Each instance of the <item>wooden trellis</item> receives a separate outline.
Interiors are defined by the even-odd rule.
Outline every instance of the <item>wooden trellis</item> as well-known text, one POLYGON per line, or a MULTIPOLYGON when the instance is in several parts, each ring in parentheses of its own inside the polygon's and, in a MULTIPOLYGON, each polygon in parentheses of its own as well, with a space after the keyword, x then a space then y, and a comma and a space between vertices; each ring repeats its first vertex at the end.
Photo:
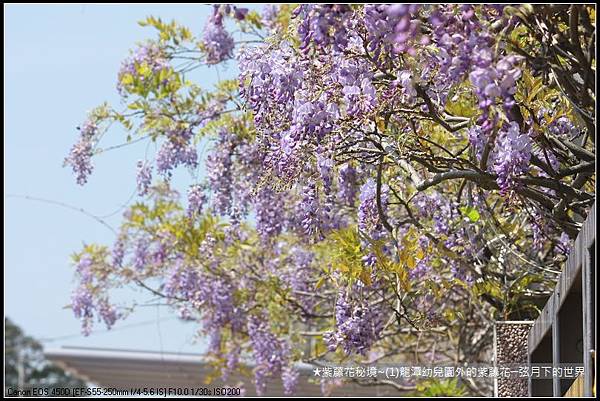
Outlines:
POLYGON ((583 365, 583 375, 578 378, 529 379, 529 396, 563 396, 567 395, 592 396, 595 378, 594 353, 596 348, 595 327, 595 233, 595 204, 591 209, 562 271, 554 291, 533 326, 528 337, 528 364, 552 364, 553 368, 558 368, 566 364, 576 364, 583 365))

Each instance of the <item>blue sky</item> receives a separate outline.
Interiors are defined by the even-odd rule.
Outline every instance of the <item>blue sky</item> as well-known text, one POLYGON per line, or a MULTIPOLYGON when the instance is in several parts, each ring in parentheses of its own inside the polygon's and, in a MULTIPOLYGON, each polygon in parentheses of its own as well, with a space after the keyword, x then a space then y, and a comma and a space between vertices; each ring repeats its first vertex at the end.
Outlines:
MULTIPOLYGON (((153 29, 140 27, 136 22, 152 14, 166 20, 174 19, 190 28, 196 35, 200 34, 212 8, 208 5, 178 6, 66 5, 62 6, 8 5, 5 9, 5 210, 5 254, 4 258, 5 296, 5 314, 35 338, 56 339, 45 343, 48 348, 66 345, 188 352, 201 352, 202 344, 192 342, 197 328, 194 324, 179 322, 168 308, 155 306, 142 308, 125 321, 119 321, 112 331, 105 332, 102 325, 97 324, 95 332, 87 338, 80 336, 80 324, 64 306, 68 304, 74 284, 69 255, 86 242, 113 244, 114 236, 109 230, 82 213, 58 206, 12 196, 19 195, 49 199, 78 207, 98 216, 112 215, 105 220, 116 228, 121 218, 122 206, 128 201, 135 188, 135 163, 144 156, 146 144, 142 143, 108 152, 94 159, 95 170, 86 186, 78 186, 69 168, 62 168, 62 161, 79 134, 76 128, 83 120, 87 111, 104 101, 117 105, 116 78, 120 64, 137 41, 153 37, 153 29)), ((195 78, 204 87, 216 82, 216 70, 203 69, 197 72, 195 78)), ((104 145, 123 143, 125 135, 120 129, 111 129, 104 145)), ((183 170, 176 178, 177 189, 184 190, 190 176, 183 170)), ((126 298, 144 302, 150 298, 144 292, 127 292, 126 298)), ((230 65, 228 69, 218 71, 221 78, 235 74, 235 65, 230 65)))

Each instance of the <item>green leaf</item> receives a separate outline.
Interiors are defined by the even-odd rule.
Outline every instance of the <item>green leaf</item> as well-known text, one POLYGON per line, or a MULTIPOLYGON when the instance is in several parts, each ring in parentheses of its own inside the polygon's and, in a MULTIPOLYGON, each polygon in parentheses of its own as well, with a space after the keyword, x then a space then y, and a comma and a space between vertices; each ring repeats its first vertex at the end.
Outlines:
POLYGON ((480 215, 478 211, 474 208, 465 206, 466 207, 461 207, 460 210, 463 214, 471 220, 471 222, 476 222, 480 219, 480 215))

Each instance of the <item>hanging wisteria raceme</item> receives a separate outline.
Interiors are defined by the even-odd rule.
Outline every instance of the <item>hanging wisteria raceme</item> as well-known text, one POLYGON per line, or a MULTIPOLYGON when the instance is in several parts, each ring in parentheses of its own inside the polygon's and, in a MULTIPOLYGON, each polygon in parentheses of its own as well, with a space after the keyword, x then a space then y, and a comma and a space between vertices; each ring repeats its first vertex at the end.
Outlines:
POLYGON ((119 314, 114 306, 109 302, 108 298, 98 283, 95 283, 96 279, 92 271, 95 263, 89 255, 82 255, 77 265, 77 273, 79 276, 79 285, 73 293, 71 299, 71 307, 76 318, 81 319, 82 329, 82 334, 86 336, 90 335, 92 331, 94 316, 97 316, 98 321, 103 321, 109 330, 119 317, 119 314))
POLYGON ((456 14, 456 7, 451 5, 442 5, 431 13, 430 22, 434 29, 432 33, 432 40, 440 51, 435 58, 445 79, 456 82, 475 67, 485 69, 493 62, 493 52, 492 47, 495 43, 493 35, 482 25, 472 6, 468 5, 461 6, 460 12, 456 14))
MULTIPOLYGON (((118 89, 125 111, 102 108, 91 113, 65 163, 73 169, 78 185, 87 182, 104 128, 114 122, 127 130, 127 141, 147 139, 157 150, 137 163, 136 190, 139 199, 128 208, 113 247, 87 246, 76 257, 78 283, 70 304, 85 333, 91 332, 95 318, 110 327, 122 316, 109 301, 109 290, 130 286, 147 290, 155 297, 164 297, 180 318, 196 323, 208 342, 207 355, 224 382, 231 387, 235 371, 251 363, 257 395, 267 395, 267 381, 281 379, 285 395, 292 395, 300 379, 297 362, 379 361, 387 357, 414 362, 483 363, 489 349, 490 320, 536 318, 531 289, 535 283, 535 297, 548 295, 594 198, 595 169, 593 72, 586 67, 595 64, 589 6, 417 4, 334 4, 266 5, 262 11, 224 4, 214 6, 198 38, 179 24, 148 18, 143 24, 158 30, 158 39, 138 46, 120 67, 118 89), (188 71, 234 62, 239 66, 239 76, 210 85, 194 82, 188 71), (192 177, 181 200, 173 188, 178 170, 188 170, 192 177), (540 43, 540 25, 553 34, 553 43, 540 43), (572 52, 584 42, 583 55, 572 52), (559 59, 547 63, 550 54, 560 54, 559 59)), ((477 383, 468 388, 472 395, 485 395, 486 384, 477 383)))
MULTIPOLYGON (((206 50, 206 60, 207 64, 217 64, 233 57, 234 40, 230 33, 224 28, 223 13, 220 6, 215 5, 214 7, 213 14, 206 24, 204 28, 203 44, 206 50)), ((242 11, 244 9, 236 9, 236 18, 243 19, 246 12, 242 11)))
POLYGON ((144 236, 138 239, 135 248, 133 265, 138 271, 142 271, 146 266, 149 262, 149 251, 150 243, 149 239, 144 236))
POLYGON ((123 237, 119 236, 115 242, 113 246, 112 253, 112 264, 115 268, 122 267, 123 262, 125 255, 126 249, 126 245, 123 237))
POLYGON ((302 307, 303 312, 310 313, 314 310, 318 298, 311 295, 314 285, 310 278, 314 276, 315 268, 314 264, 316 258, 314 253, 306 250, 298 246, 291 248, 288 260, 287 271, 282 271, 281 275, 283 279, 289 286, 302 307))
POLYGON ((282 372, 286 377, 288 390, 293 390, 293 372, 281 371, 288 366, 288 361, 290 354, 290 345, 285 341, 276 337, 270 330, 265 322, 269 320, 252 315, 248 318, 247 327, 249 337, 250 337, 254 356, 256 361, 256 367, 254 370, 256 389, 258 395, 264 395, 266 388, 266 380, 270 377, 282 372))
POLYGON ((214 196, 212 200, 212 205, 216 213, 222 215, 226 215, 230 213, 232 209, 233 181, 232 161, 233 157, 232 154, 235 143, 232 134, 224 130, 221 130, 218 140, 212 153, 208 155, 206 165, 208 172, 209 184, 214 196))
POLYGON ((508 127, 500 131, 495 148, 493 169, 497 176, 496 180, 500 189, 501 193, 505 193, 509 190, 514 188, 516 184, 516 178, 523 174, 529 169, 529 165, 531 154, 531 139, 528 133, 521 133, 517 123, 511 122, 508 127))
POLYGON ((158 172, 169 179, 172 174, 172 170, 176 168, 181 164, 191 169, 197 167, 198 161, 198 157, 196 149, 190 142, 192 132, 187 129, 180 130, 175 129, 168 132, 168 139, 163 143, 156 156, 156 163, 158 172))
POLYGON ((69 154, 64 161, 64 165, 70 165, 76 177, 77 183, 80 185, 84 185, 87 181, 89 176, 93 170, 93 166, 91 160, 93 152, 93 148, 98 136, 99 130, 98 124, 91 117, 85 121, 79 129, 80 131, 80 137, 77 143, 73 145, 69 154))
POLYGON ((331 96, 325 92, 316 98, 309 82, 303 79, 302 66, 311 67, 306 63, 307 59, 302 59, 290 45, 284 42, 279 49, 261 49, 245 50, 240 57, 240 71, 241 93, 254 112, 254 122, 260 134, 259 142, 267 151, 263 167, 272 170, 283 180, 288 182, 294 180, 306 166, 307 160, 299 157, 301 153, 323 141, 326 136, 333 130, 335 122, 340 115, 337 105, 331 102, 331 96), (268 50, 268 57, 264 57, 264 50, 268 50), (261 50, 260 59, 255 52, 261 50))
MULTIPOLYGON (((220 332, 226 326, 235 332, 242 330, 244 323, 244 315, 239 306, 235 304, 234 297, 235 288, 223 275, 217 276, 204 273, 196 267, 185 265, 182 259, 176 259, 175 263, 171 266, 168 278, 164 285, 165 294, 172 300, 186 300, 191 308, 200 311, 203 328, 215 342, 214 352, 219 352, 220 332)), ((204 255, 215 262, 209 255, 204 255)))
POLYGON ((386 316, 384 316, 381 305, 377 305, 373 302, 369 303, 366 299, 353 299, 350 295, 343 291, 338 294, 335 309, 336 330, 325 334, 324 338, 330 350, 334 351, 339 345, 347 355, 355 353, 365 355, 373 343, 379 339, 382 330, 385 323, 386 316))
POLYGON ((82 330, 82 334, 87 335, 92 333, 94 303, 92 293, 84 286, 80 286, 74 292, 71 299, 71 307, 75 317, 81 320, 82 330))
POLYGON ((223 382, 227 382, 230 374, 234 372, 240 361, 240 353, 241 351, 239 347, 233 347, 231 351, 226 355, 226 363, 221 372, 221 378, 223 382))
POLYGON ((235 305, 234 298, 234 291, 235 287, 225 279, 220 278, 200 278, 200 282, 197 284, 198 288, 195 294, 199 309, 204 309, 204 328, 210 331, 217 332, 226 325, 230 326, 232 331, 237 332, 241 330, 244 323, 244 317, 241 310, 235 305))
POLYGON ((99 316, 104 322, 107 328, 111 328, 115 323, 119 317, 119 314, 116 309, 114 305, 110 304, 109 300, 106 298, 102 298, 98 303, 97 308, 99 316))
POLYGON ((487 115, 484 117, 485 121, 482 126, 476 125, 472 126, 468 131, 467 135, 470 143, 473 149, 477 159, 480 161, 484 153, 484 150, 489 140, 487 133, 491 127, 491 125, 488 120, 487 115), (488 131, 483 130, 485 126, 488 131))
POLYGON ((77 266, 77 271, 80 276, 80 283, 78 287, 74 292, 72 296, 71 305, 75 317, 82 321, 82 333, 88 336, 91 332, 93 321, 94 301, 90 289, 92 278, 90 269, 92 265, 92 259, 88 256, 83 256, 80 260, 77 266))
POLYGON ((271 170, 281 179, 288 182, 295 179, 307 163, 306 159, 299 157, 312 144, 323 139, 332 129, 332 123, 338 115, 337 106, 328 104, 328 96, 325 92, 318 99, 314 99, 314 93, 309 87, 309 83, 303 79, 302 66, 310 66, 302 60, 292 47, 284 42, 279 49, 269 50, 268 57, 257 59, 251 51, 243 52, 240 60, 241 78, 241 95, 248 101, 254 112, 254 121, 260 135, 258 141, 267 152, 263 165, 265 169, 271 170), (247 63, 245 59, 253 59, 247 63))
POLYGON ((431 218, 433 222, 433 229, 436 234, 441 235, 450 235, 453 230, 451 228, 453 217, 456 217, 456 210, 455 205, 440 193, 436 192, 431 193, 421 193, 417 195, 413 201, 418 216, 422 218, 431 218))
POLYGON ((352 13, 351 6, 342 4, 329 5, 323 4, 319 5, 307 4, 299 6, 293 13, 294 18, 299 20, 298 32, 301 42, 300 48, 305 52, 315 49, 320 52, 326 51, 330 47, 334 50, 340 52, 344 50, 348 43, 348 30, 346 25, 350 19, 348 18, 352 13))
POLYGON ((342 57, 338 66, 339 70, 335 73, 334 78, 337 79, 342 86, 343 100, 347 106, 346 111, 349 116, 355 117, 359 117, 372 111, 377 104, 377 98, 376 89, 373 84, 373 73, 368 63, 361 59, 349 59, 342 57))
POLYGON ((147 194, 149 188, 152 182, 152 167, 149 163, 139 160, 137 164, 137 189, 138 195, 142 196, 147 194))
POLYGON ((418 46, 427 44, 429 39, 420 35, 420 22, 416 15, 421 6, 412 4, 413 5, 365 5, 362 18, 358 17, 366 32, 366 44, 367 56, 372 59, 379 69, 386 71, 391 68, 398 55, 403 54, 415 55, 418 46))
POLYGON ((281 195, 266 187, 257 194, 255 203, 256 213, 256 228, 258 233, 265 242, 272 238, 276 237, 283 230, 283 222, 280 215, 283 208, 284 202, 281 195))
POLYGON ((300 375, 299 371, 293 367, 286 367, 282 369, 282 378, 284 389, 284 394, 288 396, 293 395, 297 387, 300 375))
POLYGON ((476 150, 478 157, 481 157, 482 150, 490 139, 492 132, 497 124, 498 120, 497 116, 490 116, 491 109, 496 103, 496 99, 500 98, 509 118, 512 120, 514 116, 510 112, 514 104, 514 95, 516 91, 516 85, 517 81, 521 75, 521 71, 516 65, 520 59, 518 56, 510 56, 502 59, 494 66, 478 67, 474 68, 470 74, 470 80, 480 101, 479 106, 483 112, 478 120, 478 127, 472 127, 469 136, 472 144, 476 150))
POLYGON ((369 179, 366 183, 361 186, 359 196, 360 204, 358 210, 358 229, 368 234, 372 239, 379 239, 383 234, 382 222, 380 212, 385 213, 387 208, 388 187, 384 186, 380 189, 381 193, 378 201, 377 192, 377 184, 373 179, 369 179))
POLYGON ((276 27, 276 20, 278 16, 279 10, 279 6, 272 4, 268 4, 263 7, 261 14, 261 21, 263 25, 269 29, 272 29, 276 27))
MULTIPOLYGON (((258 190, 261 185, 261 181, 264 177, 258 168, 264 164, 265 152, 256 142, 252 142, 241 138, 235 138, 235 161, 232 173, 234 182, 233 186, 234 190, 234 202, 239 210, 241 217, 248 216, 253 206, 258 217, 261 207, 269 208, 282 207, 281 199, 283 195, 276 191, 272 191, 271 188, 262 188, 266 191, 258 190), (265 196, 273 201, 268 207, 265 202, 265 196)), ((282 223, 272 219, 270 226, 274 227, 282 223)), ((280 232, 275 228, 274 237, 280 232)), ((272 211, 266 213, 272 215, 272 211)))
POLYGON ((338 178, 338 198, 341 204, 348 206, 354 206, 357 198, 358 191, 357 178, 357 174, 356 170, 350 163, 346 163, 340 168, 338 178))
POLYGON ((282 122, 290 119, 293 111, 294 93, 301 87, 303 78, 303 68, 294 50, 289 43, 283 42, 276 48, 265 45, 244 48, 239 56, 240 80, 240 94, 249 104, 253 111, 254 121, 257 128, 269 133, 277 128, 283 127, 282 122), (276 109, 279 113, 273 113, 276 109))
POLYGON ((286 153, 290 153, 297 149, 303 150, 304 145, 322 143, 328 134, 332 132, 335 122, 339 116, 339 110, 336 104, 331 101, 330 96, 325 92, 315 99, 313 92, 308 89, 299 89, 295 94, 295 106, 291 116, 291 126, 288 132, 285 133, 282 139, 282 150, 286 153))
POLYGON ((298 217, 300 220, 300 226, 304 234, 310 239, 320 236, 322 233, 322 213, 321 204, 319 200, 316 184, 314 182, 310 182, 303 187, 301 195, 302 199, 298 206, 298 217))
POLYGON ((325 194, 329 194, 332 192, 333 180, 333 172, 334 162, 332 158, 330 153, 322 149, 317 149, 317 166, 319 173, 320 178, 323 185, 323 190, 325 194))
POLYGON ((188 192, 188 215, 191 219, 194 216, 201 215, 204 207, 207 201, 207 197, 205 193, 204 188, 200 185, 196 184, 189 187, 188 192))

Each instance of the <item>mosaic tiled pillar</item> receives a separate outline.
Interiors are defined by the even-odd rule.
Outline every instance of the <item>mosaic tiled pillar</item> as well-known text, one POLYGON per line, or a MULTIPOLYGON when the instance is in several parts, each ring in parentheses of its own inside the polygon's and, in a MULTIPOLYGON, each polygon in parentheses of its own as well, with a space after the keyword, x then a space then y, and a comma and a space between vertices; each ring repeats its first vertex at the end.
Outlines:
MULTIPOLYGON (((499 368, 509 365, 514 368, 518 365, 526 366, 528 362, 528 335, 533 322, 519 321, 503 321, 495 323, 494 334, 495 339, 494 350, 494 365, 499 368)), ((511 375, 511 377, 500 377, 496 378, 495 391, 497 397, 528 397, 528 377, 521 378, 516 375, 511 375)))

